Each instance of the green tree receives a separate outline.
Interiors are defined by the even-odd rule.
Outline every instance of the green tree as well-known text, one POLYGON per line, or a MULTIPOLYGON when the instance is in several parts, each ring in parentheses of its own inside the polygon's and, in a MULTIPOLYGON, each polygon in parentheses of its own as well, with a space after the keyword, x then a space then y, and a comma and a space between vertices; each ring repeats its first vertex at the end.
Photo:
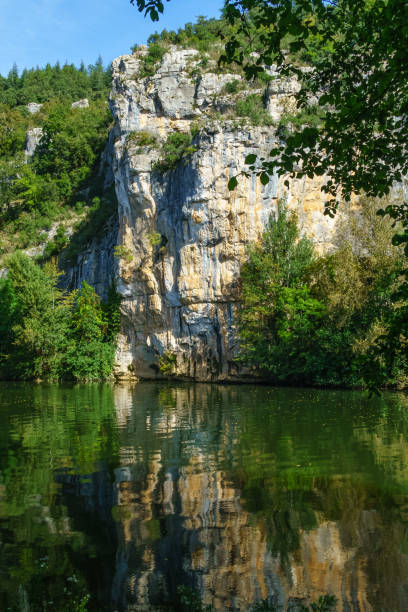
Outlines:
POLYGON ((114 354, 114 345, 112 341, 114 334, 109 328, 109 324, 100 299, 92 287, 84 281, 76 299, 70 325, 70 335, 72 342, 65 358, 68 369, 73 378, 83 381, 106 379, 110 377, 112 371, 114 354))
POLYGON ((13 286, 9 279, 2 278, 0 281, 0 378, 1 378, 11 351, 13 338, 12 326, 15 319, 17 307, 17 301, 13 286))
POLYGON ((311 372, 314 367, 313 350, 316 340, 316 333, 325 311, 324 304, 312 296, 306 282, 306 273, 313 260, 313 249, 311 243, 305 238, 299 239, 296 215, 288 214, 284 207, 279 205, 277 220, 272 220, 263 237, 261 244, 252 246, 249 250, 248 260, 241 270, 242 288, 242 307, 239 317, 241 351, 240 360, 252 364, 271 375, 273 379, 294 382, 310 379, 311 372))
POLYGON ((100 54, 96 61, 94 66, 89 66, 90 80, 90 84, 94 92, 104 92, 105 89, 106 91, 105 72, 103 66, 103 60, 100 54))
POLYGON ((32 166, 27 164, 20 167, 20 171, 12 187, 16 197, 23 205, 25 210, 34 211, 40 211, 44 209, 44 204, 51 201, 57 202, 59 197, 57 184, 48 176, 36 174, 32 166))
POLYGON ((3 357, 2 366, 10 376, 28 379, 37 377, 55 379, 61 376, 62 356, 66 349, 67 327, 69 319, 70 301, 57 287, 59 273, 55 265, 49 264, 42 269, 29 258, 20 252, 16 252, 7 260, 9 289, 6 294, 0 296, 3 309, 8 307, 12 320, 10 337, 12 346, 11 354, 3 357))
POLYGON ((19 77, 18 68, 14 65, 7 78, 0 77, 0 102, 14 107, 32 102, 43 103, 53 99, 65 99, 68 103, 86 97, 93 100, 107 97, 110 78, 110 67, 104 68, 100 57, 95 64, 86 69, 83 62, 78 70, 73 64, 66 64, 61 68, 58 62, 53 66, 47 64, 45 68, 25 69, 19 77))
POLYGON ((377 202, 366 199, 361 212, 349 211, 347 217, 339 226, 334 238, 338 248, 333 252, 321 257, 314 256, 309 242, 298 239, 296 220, 281 209, 278 220, 272 223, 265 233, 261 243, 250 248, 248 259, 242 269, 242 308, 239 321, 241 346, 240 360, 255 367, 276 380, 292 383, 341 386, 387 386, 406 387, 408 370, 404 337, 395 334, 404 310, 404 300, 391 299, 400 292, 401 282, 399 276, 403 264, 401 248, 391 245, 391 236, 395 230, 389 220, 376 215, 377 202), (400 349, 391 353, 386 352, 386 340, 389 336, 400 349))
POLYGON ((120 328, 121 317, 120 314, 120 305, 122 298, 117 292, 115 284, 113 282, 109 289, 107 303, 102 303, 102 307, 107 325, 106 330, 106 341, 115 344, 120 328))
POLYGON ((120 321, 119 308, 120 298, 113 285, 110 290, 107 303, 103 304, 93 288, 84 282, 80 292, 64 293, 57 286, 60 274, 54 262, 48 262, 42 268, 30 258, 20 252, 16 252, 7 258, 8 278, 0 280, 0 377, 8 379, 25 379, 42 378, 50 380, 66 379, 83 380, 102 380, 111 377, 117 335, 119 331, 120 321))
POLYGON ((106 140, 107 131, 110 121, 110 115, 104 103, 95 104, 89 108, 83 109, 72 109, 63 104, 58 104, 53 107, 43 127, 44 135, 34 157, 33 164, 36 174, 50 175, 58 186, 62 198, 66 199, 70 197, 74 189, 91 176, 106 140))
POLYGON ((10 107, 4 104, 0 104, 0 157, 7 158, 14 155, 23 149, 25 141, 28 124, 27 118, 23 115, 25 114, 19 110, 10 108, 10 107))

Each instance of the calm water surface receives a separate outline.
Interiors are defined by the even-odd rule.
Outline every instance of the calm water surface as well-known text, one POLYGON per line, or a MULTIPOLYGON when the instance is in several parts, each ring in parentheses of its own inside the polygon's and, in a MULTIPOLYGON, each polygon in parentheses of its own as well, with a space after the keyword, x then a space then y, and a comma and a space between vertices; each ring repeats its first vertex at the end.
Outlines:
POLYGON ((370 400, 363 393, 270 388, 255 386, 175 385, 143 383, 133 387, 94 385, 68 387, 0 384, 0 611, 108 611, 177 609, 178 587, 185 584, 216 610, 250 610, 260 601, 269 598, 271 610, 299 609, 299 602, 311 602, 327 592, 338 597, 338 610, 408 611, 408 396, 392 393, 370 400))

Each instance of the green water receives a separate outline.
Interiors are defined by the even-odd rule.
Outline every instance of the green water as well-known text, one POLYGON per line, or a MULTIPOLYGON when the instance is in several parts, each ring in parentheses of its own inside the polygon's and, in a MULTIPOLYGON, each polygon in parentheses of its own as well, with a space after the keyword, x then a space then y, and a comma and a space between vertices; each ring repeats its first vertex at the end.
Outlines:
POLYGON ((391 393, 369 400, 364 393, 241 386, 141 384, 133 387, 95 385, 65 386, 0 384, 0 610, 53 611, 103 610, 107 611, 181 609, 178 586, 187 585, 216 610, 251 610, 256 603, 269 597, 270 609, 299 609, 299 602, 309 603, 328 592, 339 598, 337 610, 408 610, 408 396, 391 393))

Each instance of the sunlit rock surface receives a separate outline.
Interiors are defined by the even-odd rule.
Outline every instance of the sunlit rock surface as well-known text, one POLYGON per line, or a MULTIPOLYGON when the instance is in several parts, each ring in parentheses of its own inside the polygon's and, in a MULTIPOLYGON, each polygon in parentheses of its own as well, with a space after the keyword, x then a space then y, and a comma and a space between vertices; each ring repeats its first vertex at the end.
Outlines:
POLYGON ((34 155, 35 151, 38 146, 43 135, 43 130, 40 126, 35 128, 29 129, 26 133, 25 149, 25 153, 26 159, 30 158, 34 155))
MULTIPOLYGON (((116 241, 127 257, 116 258, 115 273, 117 287, 122 296, 122 325, 116 358, 116 374, 120 377, 160 377, 159 358, 164 354, 176 356, 172 374, 196 380, 243 380, 248 373, 238 370, 234 360, 237 350, 236 315, 239 302, 239 273, 249 243, 259 240, 271 215, 276 214, 278 200, 283 198, 298 215, 301 232, 312 238, 320 252, 330 247, 334 222, 324 215, 320 180, 291 181, 288 189, 276 176, 266 187, 254 178, 241 178, 237 189, 232 193, 227 189, 228 178, 239 173, 249 152, 266 157, 277 139, 275 127, 252 127, 243 120, 217 114, 217 109, 234 108, 237 99, 224 93, 226 83, 240 79, 239 75, 208 72, 198 77, 193 75, 200 57, 195 50, 172 50, 164 55, 153 76, 140 78, 140 69, 146 49, 135 54, 119 57, 113 63, 113 80, 111 106, 115 121, 112 139, 113 170, 118 201, 119 230, 116 241), (173 131, 189 132, 193 125, 199 128, 193 140, 196 152, 181 161, 174 170, 162 174, 152 169, 160 154, 160 146, 173 131), (157 146, 139 146, 128 137, 136 132, 146 132, 157 139, 157 146)), ((267 106, 273 118, 291 107, 297 82, 271 81, 266 92, 267 106)))
POLYGON ((72 108, 88 108, 89 106, 89 102, 87 98, 85 98, 78 101, 73 102, 71 105, 72 108))
POLYGON ((31 102, 27 104, 26 107, 30 114, 35 114, 40 111, 40 110, 43 105, 43 104, 32 102, 31 102))

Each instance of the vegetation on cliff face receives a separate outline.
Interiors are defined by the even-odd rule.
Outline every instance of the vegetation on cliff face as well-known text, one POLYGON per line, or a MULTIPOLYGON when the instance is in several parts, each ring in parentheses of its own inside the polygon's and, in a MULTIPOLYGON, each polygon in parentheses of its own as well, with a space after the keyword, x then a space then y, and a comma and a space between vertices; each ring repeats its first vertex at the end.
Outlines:
POLYGON ((193 138, 191 133, 176 132, 170 133, 167 139, 163 144, 161 148, 161 155, 159 160, 154 164, 153 169, 161 173, 163 173, 176 168, 176 167, 182 159, 186 159, 195 152, 198 150, 192 143, 193 138))
POLYGON ((117 335, 119 328, 119 298, 112 287, 107 304, 103 304, 93 289, 84 281, 81 290, 66 294, 57 287, 59 273, 55 264, 49 263, 41 267, 19 251, 7 259, 8 273, 7 279, 0 279, 0 378, 28 380, 38 378, 50 380, 69 379, 84 381, 106 379, 111 376, 117 335))
MULTIPOLYGON (((165 29, 160 32, 156 32, 148 38, 148 58, 145 63, 152 65, 161 59, 163 53, 169 45, 176 45, 183 48, 196 49, 202 53, 212 52, 215 46, 218 54, 221 48, 222 43, 220 39, 220 34, 223 29, 225 34, 225 28, 232 33, 232 29, 225 19, 208 19, 200 15, 195 23, 188 23, 176 31, 173 30, 169 31, 165 29), (162 49, 161 53, 158 49, 162 49)), ((135 45, 131 50, 135 50, 139 47, 135 45)))
POLYGON ((275 382, 340 386, 356 386, 368 383, 386 386, 406 387, 408 380, 408 362, 406 354, 397 352, 387 361, 379 349, 384 336, 395 321, 404 302, 390 299, 400 286, 399 275, 403 265, 403 255, 400 249, 391 245, 391 237, 394 231, 389 222, 374 213, 378 202, 366 200, 360 214, 350 213, 349 221, 340 226, 336 238, 338 250, 318 258, 310 242, 304 238, 299 239, 296 217, 290 214, 281 206, 276 220, 272 219, 263 237, 262 243, 249 248, 248 259, 242 270, 242 293, 243 303, 239 321, 241 344, 240 361, 254 366, 275 382))

